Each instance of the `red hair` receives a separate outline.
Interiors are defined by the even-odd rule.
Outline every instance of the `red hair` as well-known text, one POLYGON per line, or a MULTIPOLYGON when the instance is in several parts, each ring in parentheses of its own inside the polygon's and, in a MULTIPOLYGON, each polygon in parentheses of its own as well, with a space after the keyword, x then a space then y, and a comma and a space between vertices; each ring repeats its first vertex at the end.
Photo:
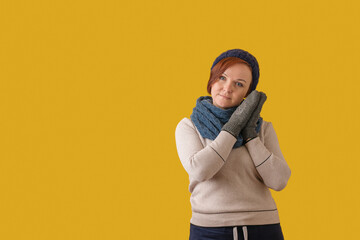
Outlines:
MULTIPOLYGON (((252 73, 252 69, 250 65, 250 64, 243 60, 239 58, 235 57, 228 57, 221 60, 213 67, 211 71, 210 76, 207 87, 207 91, 210 95, 211 93, 211 88, 213 84, 214 83, 215 83, 224 72, 226 69, 238 63, 245 64, 246 64, 249 68, 252 73)), ((249 90, 250 92, 251 87, 250 85, 249 90)), ((249 92, 246 94, 247 95, 249 92)))

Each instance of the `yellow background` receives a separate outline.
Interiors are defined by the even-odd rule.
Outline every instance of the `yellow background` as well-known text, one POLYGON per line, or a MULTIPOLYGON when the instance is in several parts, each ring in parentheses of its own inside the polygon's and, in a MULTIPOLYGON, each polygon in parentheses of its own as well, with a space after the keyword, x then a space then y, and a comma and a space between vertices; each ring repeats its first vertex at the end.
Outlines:
POLYGON ((177 156, 174 133, 177 123, 184 117, 189 117, 198 97, 207 94, 206 87, 212 63, 221 52, 233 48, 243 48, 256 56, 260 65, 260 79, 257 89, 266 93, 268 98, 263 108, 262 117, 273 124, 279 138, 281 150, 293 172, 288 185, 282 192, 272 192, 278 206, 285 239, 357 239, 360 209, 359 204, 359 143, 360 31, 359 2, 355 0, 331 1, 208 1, 147 1, 143 0, 127 1, 104 0, 100 1, 18 1, 2 0, 0 7, 0 239, 125 239, 188 239, 191 212, 188 188, 188 177, 177 156))

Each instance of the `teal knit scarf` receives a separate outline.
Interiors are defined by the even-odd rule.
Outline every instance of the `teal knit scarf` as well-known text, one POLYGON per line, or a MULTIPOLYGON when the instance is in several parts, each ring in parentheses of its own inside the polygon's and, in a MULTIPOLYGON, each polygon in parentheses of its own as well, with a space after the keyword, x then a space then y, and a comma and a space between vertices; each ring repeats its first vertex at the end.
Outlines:
MULTIPOLYGON (((193 109, 193 111, 190 117, 193 122, 203 138, 207 138, 213 140, 217 137, 221 130, 224 124, 228 122, 233 112, 236 110, 237 106, 230 108, 226 109, 222 109, 213 105, 213 101, 211 96, 202 96, 197 99, 196 105, 193 109)), ((236 142, 232 148, 238 148, 244 144, 243 138, 240 133, 236 142)), ((259 117, 256 128, 256 132, 259 132, 262 124, 263 118, 259 117)))

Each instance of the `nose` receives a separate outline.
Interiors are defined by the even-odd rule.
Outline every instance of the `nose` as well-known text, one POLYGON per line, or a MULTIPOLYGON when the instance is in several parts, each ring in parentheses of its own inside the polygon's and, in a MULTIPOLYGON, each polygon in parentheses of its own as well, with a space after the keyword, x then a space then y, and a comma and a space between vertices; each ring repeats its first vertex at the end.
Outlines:
POLYGON ((232 92, 232 88, 231 81, 226 81, 223 86, 224 91, 231 93, 232 92))

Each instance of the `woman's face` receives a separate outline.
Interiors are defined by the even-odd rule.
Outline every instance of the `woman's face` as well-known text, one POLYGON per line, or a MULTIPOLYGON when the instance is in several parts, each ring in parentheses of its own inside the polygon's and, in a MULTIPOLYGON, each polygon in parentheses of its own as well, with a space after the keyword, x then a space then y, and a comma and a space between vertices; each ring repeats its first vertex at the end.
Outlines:
POLYGON ((240 105, 245 96, 248 91, 251 84, 252 78, 252 74, 250 68, 246 64, 238 63, 226 69, 222 75, 214 82, 211 88, 211 93, 214 105, 220 108, 225 109, 240 105))

